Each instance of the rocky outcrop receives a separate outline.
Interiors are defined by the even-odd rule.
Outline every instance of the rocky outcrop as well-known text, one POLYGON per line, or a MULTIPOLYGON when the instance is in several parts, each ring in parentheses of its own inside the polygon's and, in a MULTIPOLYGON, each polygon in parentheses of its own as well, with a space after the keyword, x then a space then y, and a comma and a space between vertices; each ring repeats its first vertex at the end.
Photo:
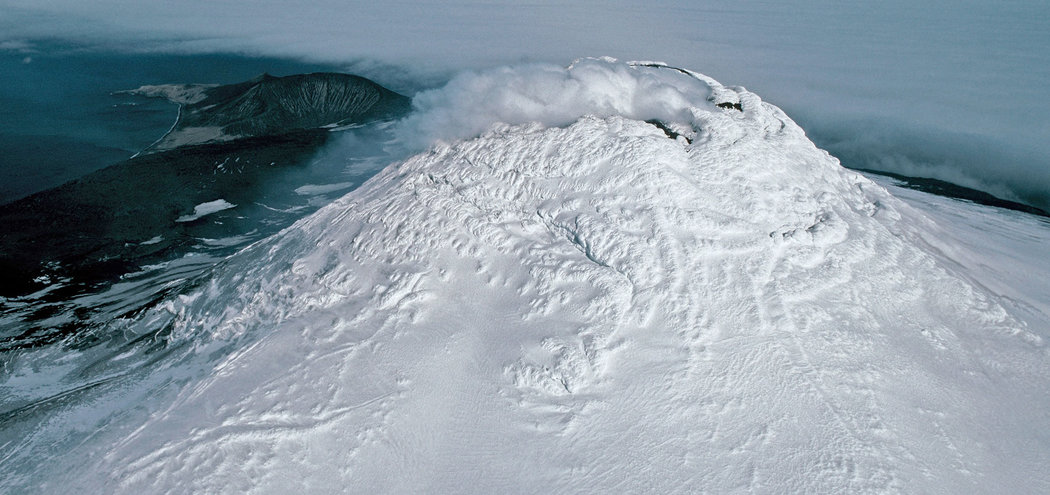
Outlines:
POLYGON ((181 105, 177 121, 169 132, 144 152, 149 153, 171 149, 186 145, 222 142, 245 138, 280 134, 292 131, 329 127, 395 118, 407 112, 410 107, 410 99, 363 77, 336 73, 314 73, 279 77, 264 74, 247 82, 221 86, 169 86, 180 91, 164 91, 157 86, 143 87, 133 92, 141 95, 165 97, 181 105))

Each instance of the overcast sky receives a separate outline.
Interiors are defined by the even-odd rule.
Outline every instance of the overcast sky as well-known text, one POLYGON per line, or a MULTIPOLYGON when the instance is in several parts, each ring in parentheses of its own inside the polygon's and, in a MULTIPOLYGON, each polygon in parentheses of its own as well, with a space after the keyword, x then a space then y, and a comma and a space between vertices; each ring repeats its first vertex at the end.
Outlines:
POLYGON ((48 38, 84 42, 117 49, 189 52, 232 52, 285 56, 366 67, 392 65, 438 80, 457 70, 528 61, 567 63, 577 57, 606 55, 624 59, 660 60, 706 73, 726 84, 745 86, 788 111, 822 144, 854 160, 870 160, 906 173, 924 173, 1017 196, 1046 206, 1050 199, 1050 15, 1050 1, 895 0, 856 2, 821 0, 671 2, 665 1, 551 1, 351 2, 331 0, 298 1, 162 0, 0 0, 0 49, 25 49, 25 43, 48 38))

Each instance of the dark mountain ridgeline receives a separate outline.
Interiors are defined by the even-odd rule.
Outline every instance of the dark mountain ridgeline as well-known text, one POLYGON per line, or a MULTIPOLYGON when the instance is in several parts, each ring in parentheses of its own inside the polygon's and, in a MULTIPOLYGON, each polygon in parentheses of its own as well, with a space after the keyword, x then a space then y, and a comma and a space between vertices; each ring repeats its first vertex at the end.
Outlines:
POLYGON ((885 171, 859 168, 858 171, 889 177, 899 181, 903 187, 941 196, 969 201, 974 203, 1022 212, 1043 217, 1050 218, 1050 213, 1039 208, 1026 204, 1004 199, 982 191, 931 178, 913 177, 885 171))
POLYGON ((334 73, 313 73, 280 77, 265 74, 244 83, 202 89, 201 99, 182 105, 178 120, 170 132, 146 151, 158 151, 183 145, 224 141, 246 137, 272 135, 290 131, 381 120, 404 114, 410 109, 410 99, 359 76, 334 73))

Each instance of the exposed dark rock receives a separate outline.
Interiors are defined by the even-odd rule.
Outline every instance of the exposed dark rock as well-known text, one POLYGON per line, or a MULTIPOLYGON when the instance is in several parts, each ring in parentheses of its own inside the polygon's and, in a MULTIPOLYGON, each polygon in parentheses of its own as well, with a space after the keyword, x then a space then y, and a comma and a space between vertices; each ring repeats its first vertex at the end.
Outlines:
POLYGON ((691 139, 682 135, 669 127, 660 120, 652 119, 644 121, 647 123, 653 125, 661 130, 671 139, 676 139, 681 136, 688 142, 686 143, 692 143, 691 139))
POLYGON ((178 120, 168 133, 145 152, 155 152, 186 145, 228 141, 248 137, 266 136, 292 131, 395 118, 410 110, 410 99, 387 89, 365 78, 340 73, 314 73, 280 77, 265 74, 244 83, 220 86, 189 85, 144 87, 134 92, 148 96, 163 96, 181 104, 178 120))
POLYGON ((738 102, 721 102, 716 104, 717 107, 725 109, 734 109, 742 112, 743 110, 742 105, 738 102))
POLYGON ((929 178, 913 177, 882 171, 867 169, 855 169, 860 171, 890 177, 898 180, 904 187, 942 196, 970 201, 974 203, 1008 209, 1050 218, 1050 212, 1025 204, 1000 198, 985 192, 936 179, 929 178))
POLYGON ((251 205, 257 189, 279 174, 282 168, 306 161, 327 138, 328 132, 315 130, 238 140, 234 142, 191 146, 137 157, 111 166, 55 188, 38 193, 0 207, 0 268, 5 274, 0 281, 0 296, 21 295, 43 287, 49 279, 71 279, 81 284, 101 282, 134 270, 141 264, 158 261, 183 251, 196 242, 194 238, 203 227, 192 222, 175 222, 179 216, 193 211, 195 205, 222 198, 238 205, 251 205), (217 163, 237 164, 226 171, 218 170, 217 163))

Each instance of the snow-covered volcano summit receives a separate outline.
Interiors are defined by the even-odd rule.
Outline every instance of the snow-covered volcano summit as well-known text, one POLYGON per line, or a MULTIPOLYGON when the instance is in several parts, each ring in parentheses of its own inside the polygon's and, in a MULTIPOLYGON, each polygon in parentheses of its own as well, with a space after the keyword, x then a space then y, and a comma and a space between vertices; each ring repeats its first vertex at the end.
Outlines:
MULTIPOLYGON (((670 69, 587 60, 532 85, 526 71, 481 74, 446 93, 425 95, 405 129, 440 132, 443 142, 377 175, 369 183, 275 236, 234 256, 196 290, 160 304, 133 321, 113 323, 126 333, 171 332, 163 348, 142 356, 124 353, 102 366, 78 368, 79 378, 96 375, 94 386, 45 404, 0 436, 4 456, 0 485, 8 489, 78 487, 93 491, 333 491, 405 493, 596 492, 1022 492, 1047 490, 1050 365, 1043 337, 1047 321, 1039 310, 1023 321, 954 261, 932 222, 814 146, 788 117, 753 94, 670 69), (477 101, 502 113, 469 109, 453 95, 462 88, 494 88, 484 81, 520 81, 519 91, 477 101), (456 115, 485 115, 504 121, 471 138, 455 135, 456 115), (581 118, 545 98, 566 87, 589 101, 581 118), (545 123, 516 123, 510 114, 545 123), (662 87, 666 98, 643 99, 662 87)), ((15 362, 3 388, 10 404, 33 401, 32 370, 39 362, 15 362)))

